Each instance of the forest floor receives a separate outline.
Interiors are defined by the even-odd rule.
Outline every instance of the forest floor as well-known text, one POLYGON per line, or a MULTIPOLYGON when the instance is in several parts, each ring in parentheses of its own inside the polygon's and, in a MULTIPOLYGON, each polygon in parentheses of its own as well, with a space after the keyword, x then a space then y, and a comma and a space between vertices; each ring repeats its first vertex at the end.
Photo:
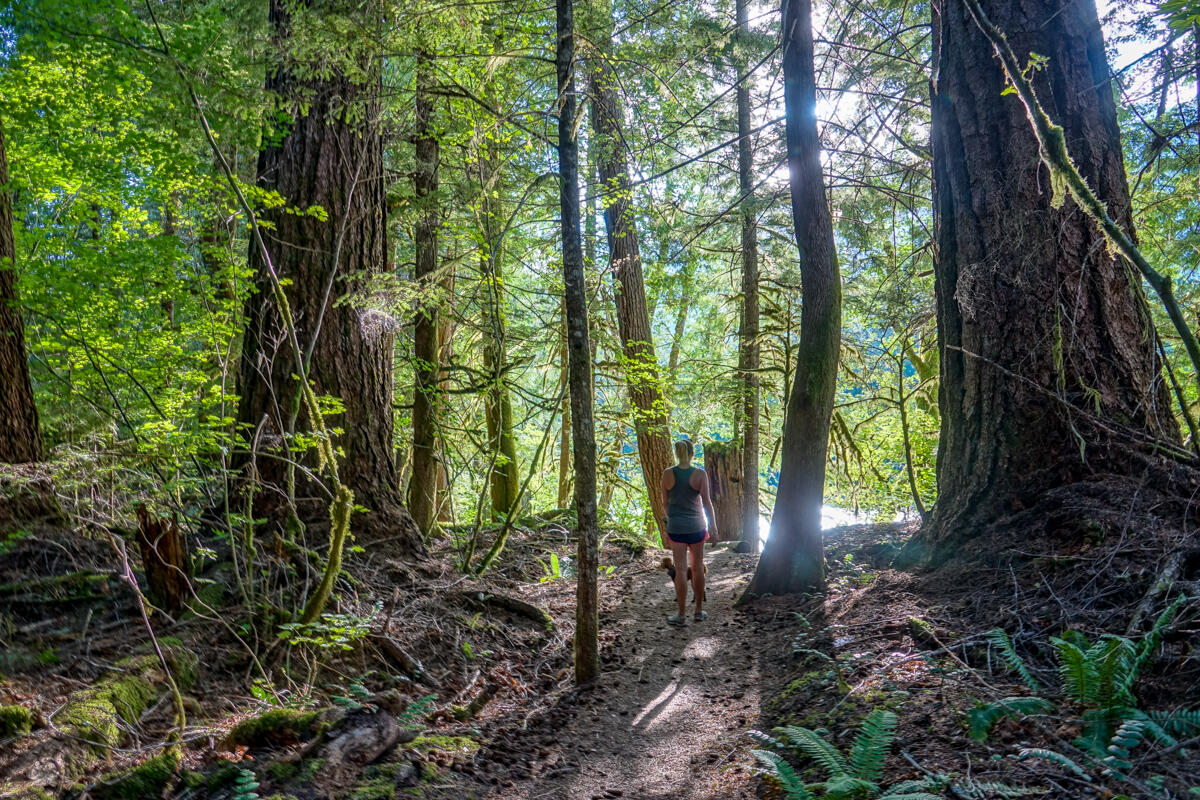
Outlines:
MULTIPOLYGON (((1047 637, 1073 626, 1093 637, 1123 630, 1168 550, 1127 538, 1023 539, 1011 548, 1021 556, 992 563, 954 564, 932 573, 898 571, 888 564, 912 529, 896 525, 855 526, 827 531, 828 592, 823 596, 768 597, 735 606, 758 558, 719 547, 708 550, 708 620, 674 629, 665 623, 675 601, 658 549, 642 549, 618 531, 606 532, 601 549, 601 679, 589 687, 574 687, 570 666, 574 620, 573 541, 565 527, 548 521, 515 530, 497 565, 480 579, 458 574, 448 544, 416 565, 360 553, 348 564, 355 583, 342 585, 335 610, 349 620, 371 620, 372 632, 345 645, 287 648, 257 635, 224 567, 215 563, 199 580, 210 611, 154 621, 160 636, 197 657, 180 760, 147 788, 136 768, 161 751, 174 725, 172 704, 151 669, 144 672, 146 698, 110 731, 120 745, 88 755, 64 724, 81 698, 92 702, 148 648, 146 631, 111 542, 101 535, 38 526, 0 539, 0 706, 27 708, 33 731, 0 731, 0 797, 118 800, 151 797, 227 800, 239 795, 234 778, 253 774, 259 797, 275 800, 402 800, 607 800, 708 800, 782 796, 761 774, 751 748, 767 746, 750 733, 792 724, 818 730, 844 754, 869 713, 886 708, 898 717, 879 783, 937 778, 942 796, 966 798, 1014 797, 1022 786, 1050 797, 1175 797, 1200 781, 1200 762, 1191 746, 1142 745, 1127 779, 1090 765, 1082 776, 1060 761, 1018 756, 1031 746, 1083 760, 1071 742, 1081 731, 1081 709, 1050 689, 1058 678, 1047 637), (969 714, 981 703, 1032 694, 985 633, 998 625, 1010 630, 1055 708, 1050 713, 999 722, 984 742, 968 737, 969 714)), ((1198 688, 1196 602, 1184 608, 1137 688, 1147 710, 1194 704, 1198 688)), ((1192 587, 1200 574, 1200 557, 1180 560, 1176 584, 1192 587)), ((785 753, 809 782, 829 777, 793 752, 785 753)), ((1168 600, 1155 601, 1150 619, 1168 600)))

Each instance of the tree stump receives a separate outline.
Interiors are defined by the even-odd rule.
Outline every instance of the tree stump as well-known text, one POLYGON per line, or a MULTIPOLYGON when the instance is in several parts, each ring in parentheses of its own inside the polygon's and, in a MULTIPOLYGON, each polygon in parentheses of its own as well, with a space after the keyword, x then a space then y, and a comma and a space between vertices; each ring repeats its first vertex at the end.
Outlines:
POLYGON ((137 537, 148 587, 148 596, 153 603, 170 614, 175 615, 183 610, 191 596, 190 583, 190 563, 185 540, 176 521, 153 517, 142 504, 135 509, 139 523, 137 537))
POLYGON ((742 538, 743 473, 740 441, 736 440, 727 442, 710 441, 703 448, 704 468, 709 477, 710 493, 716 517, 717 535, 713 540, 718 542, 737 541, 742 538))

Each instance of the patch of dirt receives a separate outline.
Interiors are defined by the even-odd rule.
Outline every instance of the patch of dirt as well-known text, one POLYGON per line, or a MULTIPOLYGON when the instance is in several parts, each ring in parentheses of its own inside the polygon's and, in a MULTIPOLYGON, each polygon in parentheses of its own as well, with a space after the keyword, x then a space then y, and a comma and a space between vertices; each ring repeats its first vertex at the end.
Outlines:
POLYGON ((754 798, 757 781, 751 773, 747 731, 758 724, 760 677, 756 654, 756 633, 746 611, 732 607, 752 573, 756 557, 719 549, 707 553, 707 620, 677 629, 666 624, 666 616, 675 611, 674 589, 650 553, 619 596, 609 592, 601 622, 605 637, 602 677, 596 686, 572 691, 530 732, 537 742, 551 741, 525 753, 518 732, 496 741, 480 756, 483 763, 499 761, 509 765, 494 776, 498 784, 488 797, 507 800, 581 800, 624 797, 641 800, 754 798))

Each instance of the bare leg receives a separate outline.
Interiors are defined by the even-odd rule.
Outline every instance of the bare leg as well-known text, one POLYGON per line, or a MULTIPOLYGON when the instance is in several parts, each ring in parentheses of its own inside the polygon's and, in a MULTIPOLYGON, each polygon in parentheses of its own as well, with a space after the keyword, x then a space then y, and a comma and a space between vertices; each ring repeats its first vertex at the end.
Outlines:
POLYGON ((674 560, 675 572, 674 582, 679 616, 684 616, 686 611, 687 571, 687 559, 688 545, 671 541, 670 542, 674 560))
MULTIPOLYGON (((695 610, 698 615, 702 610, 705 585, 704 564, 703 565, 704 543, 700 542, 686 546, 691 554, 692 574, 692 583, 695 602, 695 610)), ((676 558, 677 572, 679 558, 676 558)), ((681 608, 684 606, 681 601, 681 608)))

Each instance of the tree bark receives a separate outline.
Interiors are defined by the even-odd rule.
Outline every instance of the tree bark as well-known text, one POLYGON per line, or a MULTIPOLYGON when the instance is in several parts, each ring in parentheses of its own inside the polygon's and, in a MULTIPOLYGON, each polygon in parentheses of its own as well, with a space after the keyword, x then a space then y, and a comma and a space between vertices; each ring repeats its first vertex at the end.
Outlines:
POLYGON ((704 445, 704 468, 709 478, 711 498, 716 519, 717 542, 736 541, 743 538, 742 526, 743 492, 743 466, 741 462, 741 446, 739 442, 720 442, 712 441, 704 445))
MULTIPOLYGON (((421 538, 398 493, 393 450, 393 325, 385 314, 336 300, 363 291, 366 277, 385 269, 387 259, 382 138, 378 127, 380 72, 370 68, 368 82, 359 82, 336 70, 323 77, 302 77, 285 67, 291 56, 282 53, 267 75, 266 89, 292 121, 281 138, 265 146, 258 156, 258 187, 281 195, 284 205, 263 209, 260 217, 269 227, 267 246, 286 293, 315 394, 338 398, 343 409, 329 417, 330 426, 342 429, 333 443, 345 453, 340 468, 341 481, 368 511, 355 521, 356 536, 366 542, 385 536, 397 540, 399 551, 420 551, 421 538), (323 208, 324 214, 304 212, 315 207, 323 208)), ((255 276, 255 287, 246 304, 247 326, 241 364, 239 421, 250 428, 252 467, 264 491, 256 497, 255 514, 276 521, 287 514, 295 475, 299 512, 305 519, 327 520, 328 493, 288 464, 292 458, 320 473, 315 455, 293 451, 290 436, 303 426, 295 354, 281 334, 283 328, 261 249, 251 246, 248 263, 255 276)), ((271 0, 269 18, 277 38, 286 49, 291 20, 283 0, 271 0)))
POLYGON ((565 508, 570 497, 572 484, 571 461, 571 425, 569 381, 568 326, 566 315, 565 296, 562 308, 563 326, 559 357, 560 361, 560 386, 569 388, 563 395, 561 410, 561 421, 559 451, 557 499, 557 508, 565 508))
POLYGON ((801 323, 794 384, 788 400, 784 426, 780 480, 770 536, 747 591, 753 595, 791 593, 821 589, 824 585, 821 516, 830 425, 840 350, 841 304, 840 280, 831 219, 824 189, 815 111, 816 99, 810 0, 782 0, 782 15, 786 132, 793 222, 799 250, 802 290, 801 323))
POLYGON ((576 96, 574 76, 574 12, 572 0, 556 0, 556 65, 558 96, 558 147, 561 224, 573 448, 574 456, 574 498, 577 516, 578 554, 576 628, 574 639, 575 680, 578 685, 598 678, 600 673, 598 646, 598 533, 591 363, 583 256, 580 240, 580 209, 578 179, 578 146, 575 132, 576 96))
MULTIPOLYGON (((1005 71, 962 0, 940 0, 935 6, 937 43, 933 100, 934 199, 936 244, 935 285, 939 337, 941 429, 937 474, 939 489, 933 520, 909 548, 909 557, 939 559, 956 545, 987 530, 988 520, 1031 504, 1047 490, 1069 484, 1097 470, 1128 471, 1127 450, 1094 422, 1107 419, 1147 436, 1179 439, 1156 349, 1157 338, 1141 286, 1125 261, 1113 255, 1102 232, 1060 187, 1056 199, 1025 109, 1017 96, 1004 96, 1005 71)), ((1033 52, 1049 57, 1043 68, 1032 72, 1034 90, 1051 119, 1062 125, 1066 148, 1117 224, 1132 237, 1131 208, 1104 46, 1094 4, 1038 1, 1022 4, 986 3, 986 12, 1006 35, 1022 64, 1033 52)))
POLYGON ((506 376, 506 324, 504 303, 503 258, 503 230, 504 224, 501 179, 495 142, 490 140, 485 146, 486 154, 480 159, 482 213, 485 245, 480 260, 480 268, 486 288, 487 327, 484 332, 484 362, 491 379, 485 398, 485 413, 489 444, 495 464, 490 477, 490 494, 493 521, 498 521, 514 509, 520 489, 520 475, 515 442, 511 399, 506 376))
POLYGON ((634 409, 634 426, 638 442, 638 450, 650 508, 660 532, 665 533, 666 510, 659 491, 660 475, 673 464, 667 408, 647 308, 641 257, 631 198, 632 188, 626 161, 621 107, 617 92, 616 76, 610 62, 613 28, 611 6, 599 2, 600 11, 595 52, 589 60, 590 117, 596 147, 600 187, 604 193, 604 214, 618 320, 618 329, 623 349, 627 386, 634 409))
POLYGON ((437 516, 438 455, 437 434, 439 339, 439 294, 436 278, 438 255, 438 214, 435 197, 438 187, 439 142, 433 128, 434 100, 429 92, 431 80, 430 55, 418 54, 417 85, 415 101, 416 129, 414 137, 416 165, 412 178, 419 214, 414 230, 415 260, 414 278, 422 292, 414 322, 414 373, 412 471, 409 484, 408 502, 416 524, 427 536, 433 531, 437 516))
POLYGON ((757 552, 759 545, 759 377, 760 353, 759 346, 760 308, 758 290, 758 259, 756 213, 754 203, 753 158, 751 143, 750 94, 750 80, 746 73, 748 61, 745 51, 748 28, 748 0, 735 0, 737 38, 742 49, 738 58, 739 84, 736 94, 738 133, 739 192, 741 197, 742 311, 739 354, 739 368, 743 397, 741 412, 743 425, 740 435, 742 447, 742 500, 741 529, 746 552, 757 552))
POLYGON ((0 120, 0 463, 21 463, 41 461, 42 447, 38 414, 33 395, 25 345, 23 320, 17 302, 15 261, 16 257, 11 196, 8 188, 9 176, 3 125, 0 120))

